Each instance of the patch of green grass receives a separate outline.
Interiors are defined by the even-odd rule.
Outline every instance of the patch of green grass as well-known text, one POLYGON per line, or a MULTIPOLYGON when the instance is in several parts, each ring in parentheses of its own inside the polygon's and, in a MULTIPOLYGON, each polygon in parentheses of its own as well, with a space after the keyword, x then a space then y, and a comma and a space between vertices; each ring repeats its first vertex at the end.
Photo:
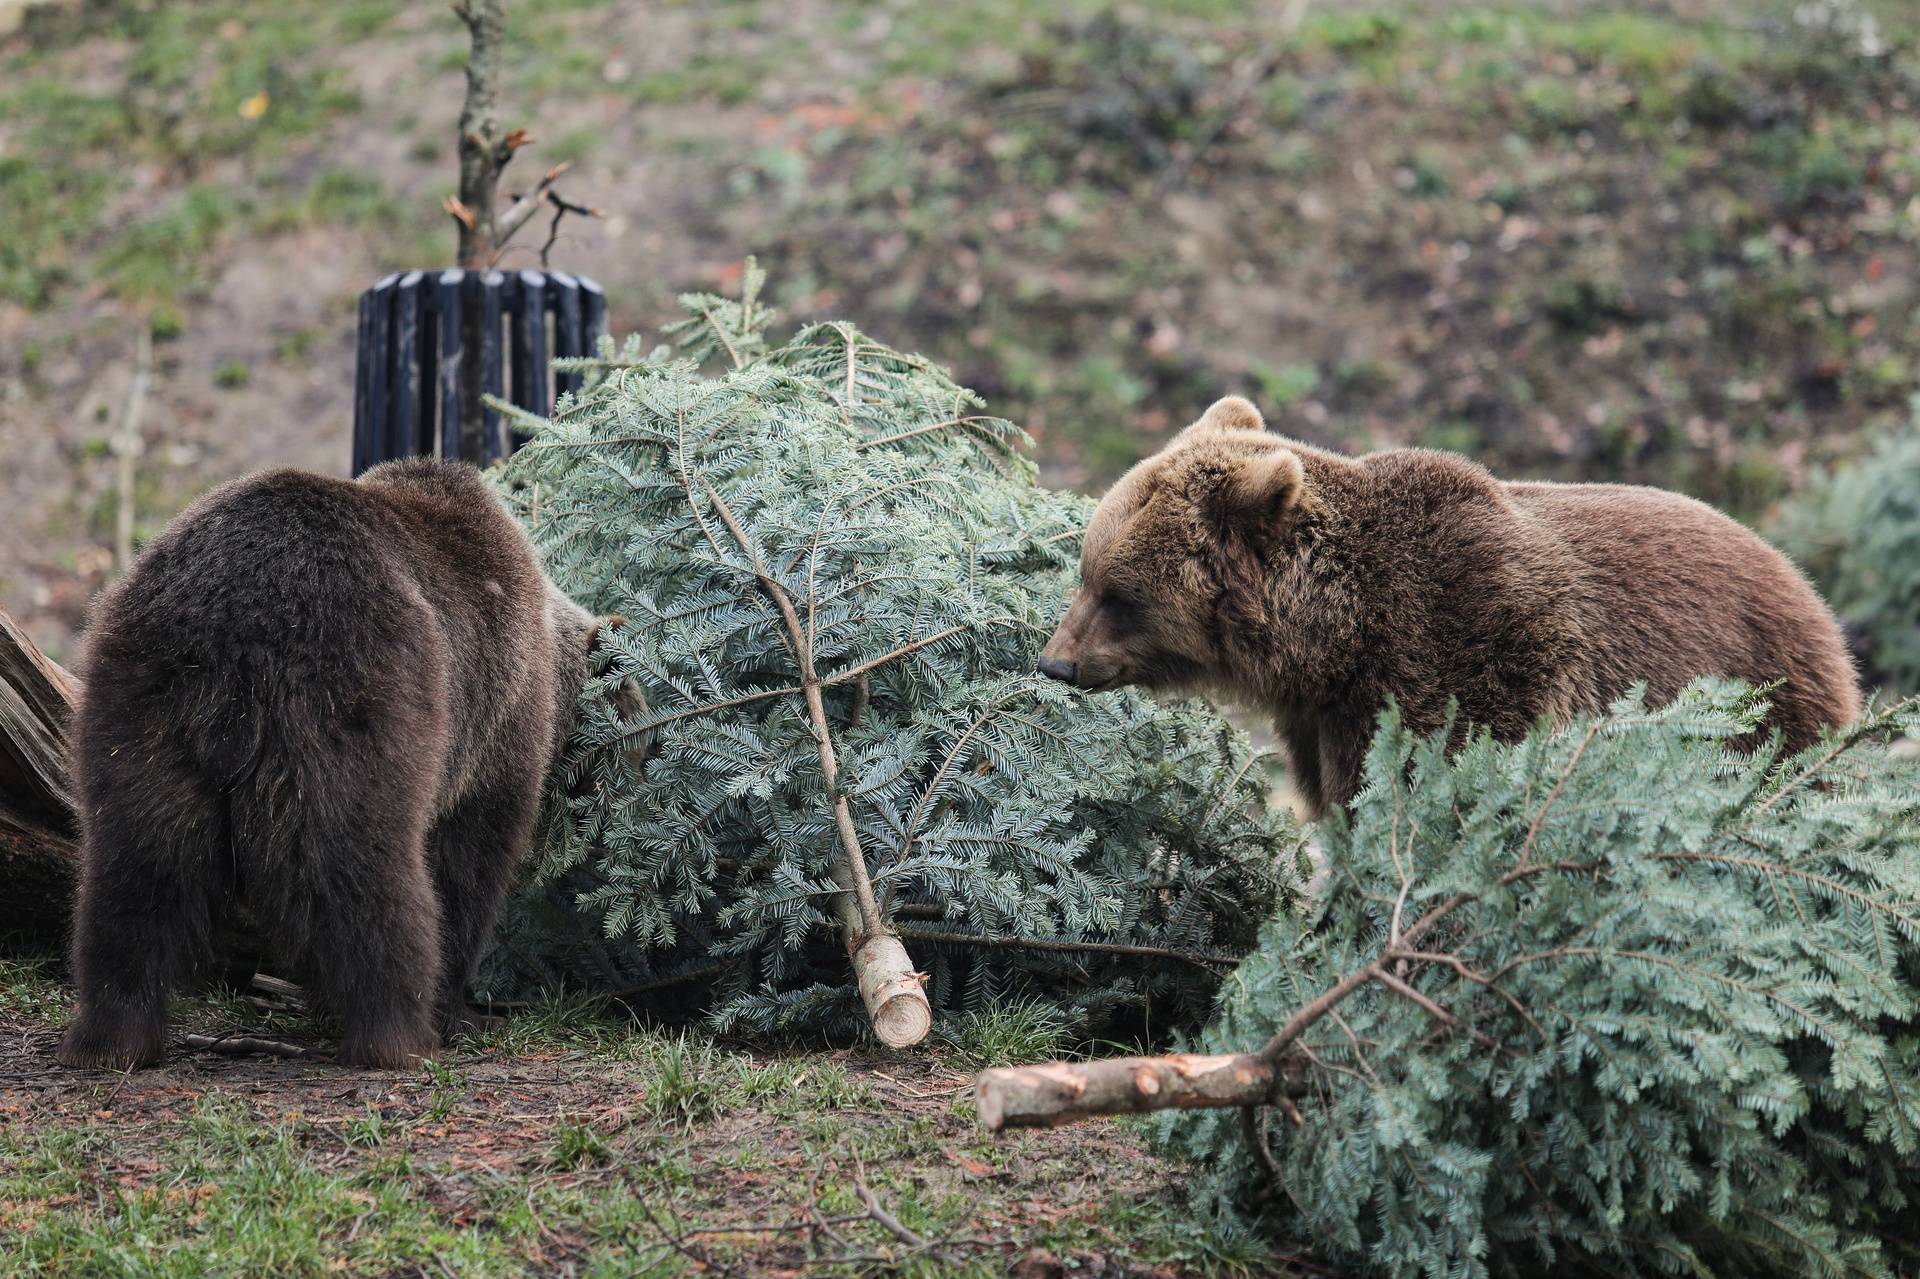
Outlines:
POLYGON ((121 1275, 171 1277, 267 1274, 318 1278, 338 1272, 376 1273, 444 1267, 458 1274, 512 1274, 514 1252, 525 1240, 448 1224, 405 1178, 325 1172, 312 1166, 300 1130, 290 1123, 259 1123, 239 1099, 207 1098, 149 1173, 115 1176, 120 1135, 104 1127, 82 1126, 0 1130, 0 1203, 4 1203, 14 1273, 56 1276, 121 1275))
POLYGON ((1577 84, 1558 76, 1533 76, 1521 82, 1519 97, 1536 136, 1570 133, 1589 127, 1598 116, 1599 110, 1589 95, 1577 84))
MULTIPOLYGON (((318 56, 329 40, 341 38, 325 10, 311 11, 300 5, 265 7, 232 1, 213 5, 164 5, 135 11, 126 22, 134 44, 123 95, 146 141, 167 158, 190 161, 213 155, 270 154, 311 133, 330 118, 358 109, 360 100, 342 86, 339 68, 318 56)), ((360 3, 348 8, 351 26, 364 29, 370 10, 360 3)))
POLYGON ((711 1040, 689 1031, 664 1037, 646 1062, 645 1111, 649 1117, 686 1129, 713 1119, 725 1108, 735 1092, 739 1076, 736 1064, 725 1059, 711 1040))
POLYGON ((126 105, 114 97, 82 91, 60 78, 46 77, 16 81, 18 89, 3 100, 7 117, 23 129, 29 140, 47 143, 61 139, 72 152, 83 154, 109 150, 125 144, 135 133, 138 123, 131 119, 126 105))
POLYGON ((154 308, 149 317, 150 335, 155 342, 165 342, 178 339, 185 331, 185 322, 179 310, 173 306, 164 304, 154 308))
MULTIPOLYGON (((466 1059, 424 1066, 416 1081, 395 1080, 379 1104, 303 1118, 284 1109, 294 1097, 210 1092, 184 1112, 0 1126, 0 1237, 8 1241, 1 1272, 49 1276, 204 1276, 452 1273, 486 1279, 565 1267, 582 1276, 675 1275, 698 1272, 667 1240, 688 1228, 796 1217, 815 1204, 825 1213, 864 1211, 851 1179, 862 1175, 891 1214, 932 1240, 980 1236, 988 1219, 1055 1185, 1049 1164, 1074 1158, 1043 1138, 988 1139, 944 1112, 890 1113, 889 1098, 840 1060, 805 1052, 759 1061, 694 1032, 663 1034, 613 1022, 594 1001, 553 999, 462 1045, 495 1062, 510 1042, 539 1057, 542 1070, 596 1077, 607 1094, 644 1095, 627 1137, 561 1099, 449 1153, 438 1125, 457 1119, 465 1130, 503 1088, 466 1059), (745 1139, 738 1124, 702 1133, 703 1124, 741 1113, 753 1119, 745 1139), (475 1172, 469 1158, 491 1153, 493 1171, 475 1172)), ((1090 1252, 1194 1275, 1264 1273, 1240 1254, 1240 1238, 1186 1222, 1174 1202, 1130 1191, 1017 1237, 1066 1258, 1090 1252)), ((1003 1248, 914 1251, 873 1222, 844 1227, 853 1248, 895 1258, 880 1269, 923 1279, 988 1279, 1006 1272, 1003 1248)), ((0 1015, 17 1022, 65 1007, 51 961, 0 959, 0 1015)), ((1055 1052, 1018 1010, 982 1020, 970 1048, 984 1058, 1055 1052)), ((706 1255, 745 1274, 771 1263, 784 1235, 705 1233, 706 1255)), ((191 1001, 175 1011, 184 1023, 221 1015, 218 1001, 191 1001)))
POLYGON ((563 163, 576 164, 592 153, 601 141, 603 131, 593 128, 573 129, 541 147, 542 158, 552 163, 563 163))
POLYGON ((959 1017, 938 1031, 941 1040, 963 1064, 973 1069, 1046 1060, 1060 1056, 1069 1040, 1069 1028, 1054 1008, 1037 1002, 1021 1001, 1000 1004, 959 1017))
POLYGON ((1607 275, 1576 269, 1550 277, 1542 290, 1540 301, 1543 310, 1561 329, 1573 334, 1584 335, 1598 332, 1613 318, 1620 314, 1624 299, 1619 281, 1607 275))
POLYGON ((1314 364, 1293 364, 1278 366, 1255 364, 1248 370, 1256 383, 1263 407, 1284 408, 1307 398, 1319 385, 1320 373, 1314 364))
POLYGON ((0 951, 0 1014, 38 1024, 50 1024, 64 1017, 69 1003, 66 993, 54 979, 54 961, 48 958, 10 956, 0 951))
POLYGON ((287 364, 303 364, 324 336, 320 329, 308 327, 299 329, 280 337, 275 343, 274 356, 276 361, 287 364))
POLYGON ((364 1114, 348 1120, 342 1127, 342 1137, 350 1145, 366 1149, 383 1145, 395 1135, 396 1125, 375 1106, 369 1104, 364 1114))
POLYGON ((810 1111, 830 1112, 852 1108, 869 1108, 880 1104, 871 1085, 863 1079, 856 1079, 841 1063, 828 1059, 814 1057, 796 1061, 776 1060, 762 1064, 750 1064, 742 1073, 739 1092, 744 1101, 767 1108, 771 1113, 792 1118, 810 1111))
POLYGON ((1791 208, 1804 209, 1825 201, 1840 201, 1854 196, 1865 181, 1865 166, 1861 159, 1852 154, 1836 139, 1826 136, 1792 138, 1790 132, 1785 147, 1787 155, 1780 167, 1782 195, 1791 208))
POLYGON ((1545 42, 1587 63, 1607 65, 1634 79, 1652 80, 1680 70, 1710 51, 1739 57, 1753 42, 1739 39, 1733 29, 1711 23, 1686 22, 1654 14, 1612 11, 1588 13, 1567 21, 1547 24, 1540 32, 1545 42))
POLYGON ((114 240, 101 255, 98 269, 116 293, 127 299, 171 303, 196 289, 205 258, 222 232, 247 207, 245 198, 224 187, 202 182, 188 187, 171 208, 133 224, 114 240))
POLYGON ((489 1054, 520 1055, 535 1052, 585 1051, 599 1059, 615 1056, 625 1059, 632 1040, 645 1034, 604 998, 583 995, 576 992, 551 991, 526 1006, 515 1007, 505 1019, 482 1032, 463 1037, 462 1048, 489 1054))
POLYGON ((79 270, 75 248, 67 228, 73 223, 88 224, 97 216, 110 186, 105 173, 68 166, 47 166, 27 157, 0 156, 0 207, 7 209, 7 233, 0 237, 0 298, 36 308, 49 302, 59 287, 73 279, 79 270))
POLYGON ((593 1125, 583 1120, 571 1119, 561 1123, 554 1131, 547 1163, 553 1168, 570 1171, 586 1167, 602 1166, 612 1161, 614 1154, 612 1147, 593 1125))
POLYGON ((1321 44, 1335 53, 1348 56, 1385 52, 1399 43, 1406 30, 1404 21, 1390 12, 1375 12, 1351 9, 1333 9, 1311 15, 1301 27, 1303 39, 1321 44))
MULTIPOLYGON (((134 494, 134 543, 137 549, 152 538, 192 495, 180 492, 176 477, 155 464, 136 467, 134 494)), ((76 490, 72 497, 89 503, 76 513, 83 516, 88 537, 97 544, 110 544, 116 525, 117 493, 112 485, 98 490, 76 490)), ((105 427, 114 420, 117 409, 102 405, 96 419, 105 427)), ((111 456, 112 449, 109 443, 106 456, 111 456)))
POLYGON ((223 1027, 246 1027, 270 1037, 283 1032, 297 1033, 311 1028, 314 1022, 307 1014, 287 1011, 264 1011, 250 1002, 246 994, 227 986, 217 986, 202 995, 176 1000, 172 1015, 175 1025, 191 1021, 208 1021, 223 1027))
POLYGON ((627 91, 636 103, 651 105, 672 105, 703 101, 725 106, 735 106, 750 101, 760 82, 772 69, 754 65, 750 59, 730 59, 703 50, 683 65, 642 75, 628 82, 627 91))
POLYGON ((329 169, 318 176, 300 195, 278 206, 262 219, 262 230, 277 230, 284 226, 324 223, 346 225, 399 220, 406 215, 404 205, 377 177, 350 169, 329 169))
POLYGON ((75 17, 67 38, 124 41, 129 52, 117 74, 81 85, 59 60, 39 59, 30 47, 0 65, 0 118, 8 122, 6 153, 0 160, 0 207, 7 208, 7 234, 0 238, 0 297, 33 307, 48 305, 64 286, 99 277, 120 297, 138 301, 168 300, 190 292, 218 229, 264 210, 243 192, 273 187, 275 163, 328 122, 360 109, 332 50, 349 41, 371 38, 398 12, 397 0, 357 0, 330 6, 292 4, 270 7, 225 0, 203 5, 100 5, 75 17), (161 207, 128 224, 112 225, 113 197, 142 165, 161 174, 163 194, 147 204, 161 207), (169 206, 166 181, 201 174, 212 158, 244 157, 252 168, 243 187, 201 179, 169 206))
POLYGON ((1088 1246, 1099 1246, 1092 1241, 1105 1237, 1131 1239, 1137 1254, 1160 1264, 1182 1267, 1200 1275, 1229 1279, 1276 1274, 1272 1247, 1243 1222, 1193 1215, 1188 1207, 1177 1202, 1177 1193, 1162 1196, 1118 1198, 1108 1201, 1087 1234, 1088 1246))

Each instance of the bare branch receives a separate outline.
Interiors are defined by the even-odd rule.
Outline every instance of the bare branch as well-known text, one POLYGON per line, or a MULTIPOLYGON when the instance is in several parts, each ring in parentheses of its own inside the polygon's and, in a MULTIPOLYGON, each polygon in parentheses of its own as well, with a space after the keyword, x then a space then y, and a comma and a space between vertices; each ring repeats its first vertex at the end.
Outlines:
POLYGON ((233 1035, 215 1036, 188 1034, 181 1038, 182 1046, 191 1049, 229 1055, 265 1055, 292 1058, 327 1058, 332 1055, 320 1050, 266 1038, 233 1035))
POLYGON ((547 201, 549 192, 555 180, 570 168, 570 164, 563 162, 552 167, 542 176, 532 191, 515 198, 515 202, 503 213, 497 217, 492 249, 495 260, 511 239, 547 201))
POLYGON ((1107 943, 1010 935, 998 936, 938 930, 912 926, 902 926, 896 928, 902 937, 936 943, 1102 955, 1114 955, 1172 960, 1211 969, 1230 968, 1239 963, 1244 956, 1222 952, 1183 951, 1171 948, 1122 943, 1107 943))
POLYGON ((132 566, 133 544, 136 468, 138 458, 143 450, 142 423, 152 371, 152 337, 150 324, 142 324, 138 333, 134 375, 116 446, 116 517, 115 560, 117 569, 123 574, 132 566))

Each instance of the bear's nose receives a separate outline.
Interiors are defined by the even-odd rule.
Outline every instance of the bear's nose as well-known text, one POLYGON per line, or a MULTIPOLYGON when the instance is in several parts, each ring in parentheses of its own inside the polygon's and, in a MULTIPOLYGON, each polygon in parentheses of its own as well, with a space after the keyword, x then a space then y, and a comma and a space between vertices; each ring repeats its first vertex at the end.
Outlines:
POLYGON ((1077 663, 1043 656, 1037 662, 1037 672, 1046 677, 1071 684, 1075 683, 1077 675, 1077 663))

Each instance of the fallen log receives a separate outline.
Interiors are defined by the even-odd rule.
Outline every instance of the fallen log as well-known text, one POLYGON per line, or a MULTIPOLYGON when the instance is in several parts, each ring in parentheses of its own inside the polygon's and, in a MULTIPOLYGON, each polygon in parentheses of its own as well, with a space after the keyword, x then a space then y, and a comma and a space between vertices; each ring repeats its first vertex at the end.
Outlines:
POLYGON ((990 1131, 1022 1127, 1055 1127, 1090 1117, 1174 1109, 1254 1106, 1274 1104, 1289 1094, 1296 1079, 1292 1070, 1275 1066, 1256 1053, 1216 1055, 1182 1054, 992 1068, 982 1071, 976 1080, 975 1099, 977 1119, 990 1131))
POLYGON ((0 612, 0 932, 58 936, 65 930, 78 870, 78 831, 73 790, 67 764, 66 729, 81 686, 69 673, 45 655, 4 612, 0 612))
MULTIPOLYGON (((1463 891, 1436 905, 1403 930, 1397 924, 1381 956, 1350 971, 1296 1011, 1262 1047, 1253 1052, 1212 1056, 1186 1054, 1077 1063, 1057 1062, 985 1070, 976 1079, 976 1115, 985 1128, 997 1131, 1007 1127, 1052 1127, 1092 1117, 1172 1109, 1251 1107, 1269 1104, 1291 1106, 1290 1095, 1306 1069, 1294 1047, 1302 1035, 1357 990, 1375 982, 1420 1005, 1442 1023, 1453 1024, 1454 1017, 1391 971, 1392 963, 1432 960, 1414 944, 1473 897, 1463 891)), ((1563 865, 1523 862, 1493 881, 1497 889, 1563 865)))

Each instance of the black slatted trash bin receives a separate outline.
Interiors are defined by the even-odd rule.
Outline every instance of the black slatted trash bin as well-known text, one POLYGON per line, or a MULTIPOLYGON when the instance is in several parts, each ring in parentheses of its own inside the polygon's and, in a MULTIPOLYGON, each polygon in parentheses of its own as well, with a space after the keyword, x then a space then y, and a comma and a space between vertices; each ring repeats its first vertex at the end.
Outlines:
POLYGON ((462 444, 463 383, 538 414, 548 414, 558 394, 578 387, 578 375, 553 373, 547 364, 553 358, 591 355, 606 327, 605 294, 595 281, 559 272, 442 270, 391 274, 363 293, 359 302, 352 467, 355 476, 384 460, 431 454, 484 466, 509 455, 520 441, 496 412, 480 407, 482 427, 477 451, 462 444), (476 351, 466 350, 460 318, 466 308, 475 308, 481 340, 476 351), (468 359, 478 360, 478 379, 462 377, 468 359))

